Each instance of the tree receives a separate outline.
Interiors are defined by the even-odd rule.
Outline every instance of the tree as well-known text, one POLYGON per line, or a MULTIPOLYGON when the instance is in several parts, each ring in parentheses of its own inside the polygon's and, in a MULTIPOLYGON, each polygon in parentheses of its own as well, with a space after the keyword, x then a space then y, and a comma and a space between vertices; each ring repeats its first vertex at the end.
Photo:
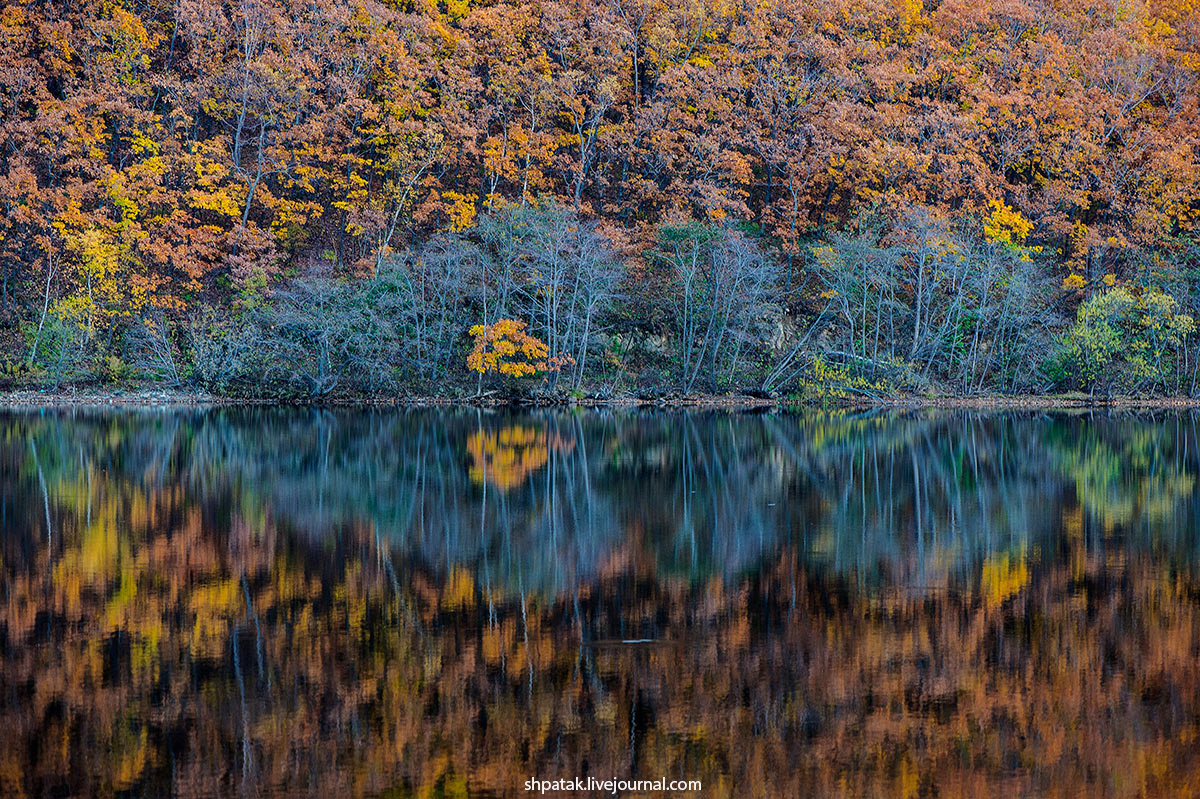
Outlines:
POLYGON ((1166 390, 1164 359, 1169 357, 1172 349, 1183 346, 1185 339, 1196 330, 1192 316, 1180 312, 1174 298, 1154 288, 1145 288, 1139 294, 1124 286, 1117 286, 1092 296, 1079 307, 1075 323, 1064 337, 1065 353, 1079 369, 1080 382, 1091 391, 1101 388, 1108 392, 1115 390, 1135 391, 1148 383, 1156 383, 1166 390))
POLYGON ((501 319, 490 325, 476 325, 468 331, 475 340, 474 348, 467 358, 467 367, 481 375, 493 374, 512 377, 528 377, 540 372, 555 372, 568 363, 560 359, 550 359, 547 343, 528 334, 525 322, 509 319, 501 319))
POLYGON ((757 328, 765 304, 777 292, 779 268, 751 239, 728 227, 689 223, 681 225, 663 225, 658 232, 658 247, 653 257, 664 268, 679 360, 678 378, 683 389, 690 392, 698 383, 710 388, 734 385, 745 349, 762 340, 757 328))

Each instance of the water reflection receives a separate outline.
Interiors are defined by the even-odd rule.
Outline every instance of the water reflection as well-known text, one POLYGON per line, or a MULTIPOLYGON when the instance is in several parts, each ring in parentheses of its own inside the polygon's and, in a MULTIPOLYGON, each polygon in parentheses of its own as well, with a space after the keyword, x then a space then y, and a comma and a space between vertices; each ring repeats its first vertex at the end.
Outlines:
POLYGON ((703 779, 705 796, 1162 796, 1200 791, 1197 471, 1200 441, 1193 415, 1032 415, 955 413, 759 415, 612 412, 495 414, 479 411, 365 412, 224 410, 0 414, 0 552, 4 590, 0 634, 0 794, 518 796, 527 777, 703 779))

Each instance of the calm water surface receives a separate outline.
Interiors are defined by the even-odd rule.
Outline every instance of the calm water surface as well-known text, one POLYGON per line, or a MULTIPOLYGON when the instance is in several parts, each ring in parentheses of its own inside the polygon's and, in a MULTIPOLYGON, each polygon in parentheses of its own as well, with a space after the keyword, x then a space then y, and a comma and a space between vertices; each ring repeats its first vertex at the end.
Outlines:
POLYGON ((1125 797, 1193 795, 1200 790, 1200 436, 1195 415, 947 413, 756 415, 713 413, 232 410, 106 411, 0 412, 0 795, 522 797, 526 778, 702 779, 704 797, 1125 797))

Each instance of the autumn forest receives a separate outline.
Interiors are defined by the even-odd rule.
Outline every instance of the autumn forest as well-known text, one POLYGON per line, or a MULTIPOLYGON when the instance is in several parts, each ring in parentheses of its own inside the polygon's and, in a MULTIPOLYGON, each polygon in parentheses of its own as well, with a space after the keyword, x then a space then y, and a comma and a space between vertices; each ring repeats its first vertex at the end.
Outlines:
POLYGON ((86 0, 77 4, 11 0, 0 13, 0 388, 151 385, 218 394, 281 397, 538 396, 552 399, 743 392, 808 401, 897 395, 1067 392, 1192 395, 1200 388, 1200 230, 1200 5, 1194 0, 511 0, 86 0))

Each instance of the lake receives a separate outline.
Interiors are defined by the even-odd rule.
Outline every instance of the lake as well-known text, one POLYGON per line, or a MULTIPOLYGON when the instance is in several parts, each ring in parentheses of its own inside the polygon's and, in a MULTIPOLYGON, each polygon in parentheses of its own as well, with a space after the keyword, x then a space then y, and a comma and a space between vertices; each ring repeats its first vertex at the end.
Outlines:
POLYGON ((701 792, 636 794, 718 797, 1131 797, 1193 794, 1200 789, 1200 437, 1193 413, 832 412, 737 414, 723 412, 230 409, 0 411, 0 795, 520 797, 528 779, 701 780, 701 792))

